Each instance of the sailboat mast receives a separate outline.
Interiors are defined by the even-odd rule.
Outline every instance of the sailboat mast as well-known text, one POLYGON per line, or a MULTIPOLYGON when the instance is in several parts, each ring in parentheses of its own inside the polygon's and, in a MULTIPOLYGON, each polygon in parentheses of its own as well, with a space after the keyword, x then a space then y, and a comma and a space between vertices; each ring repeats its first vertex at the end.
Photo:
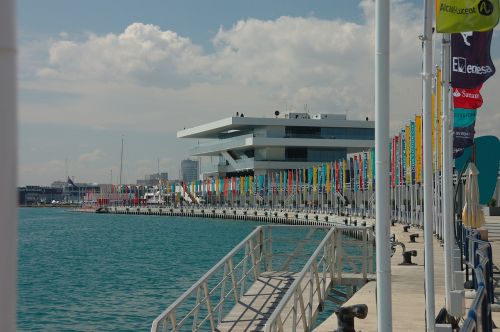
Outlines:
POLYGON ((123 148, 124 140, 122 135, 121 142, 121 151, 120 168, 119 181, 120 187, 122 184, 122 174, 123 158, 123 148))

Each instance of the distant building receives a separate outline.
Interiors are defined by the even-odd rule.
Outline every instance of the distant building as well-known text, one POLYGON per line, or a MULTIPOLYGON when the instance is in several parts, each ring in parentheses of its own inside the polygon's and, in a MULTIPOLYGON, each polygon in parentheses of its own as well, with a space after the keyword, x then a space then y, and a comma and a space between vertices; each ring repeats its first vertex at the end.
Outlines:
POLYGON ((193 181, 198 180, 199 176, 199 162, 194 160, 186 159, 181 162, 181 170, 182 180, 185 182, 189 182, 193 181))
POLYGON ((144 180, 138 180, 137 179, 136 184, 142 186, 153 186, 158 185, 160 181, 164 183, 168 180, 168 172, 161 172, 163 173, 158 173, 147 175, 145 176, 144 180))
POLYGON ((288 113, 281 117, 272 118, 258 117, 231 117, 179 131, 176 137, 202 140, 190 150, 190 155, 201 158, 202 162, 200 173, 205 177, 210 176, 229 176, 265 174, 269 171, 275 170, 307 168, 322 162, 345 159, 348 154, 366 151, 374 146, 375 133, 374 126, 374 121, 364 120, 348 120, 345 114, 326 114, 288 113))
POLYGON ((28 205, 49 204, 53 201, 59 202, 64 201, 63 188, 48 187, 40 186, 27 186, 23 187, 17 187, 18 195, 18 203, 21 205, 28 205))

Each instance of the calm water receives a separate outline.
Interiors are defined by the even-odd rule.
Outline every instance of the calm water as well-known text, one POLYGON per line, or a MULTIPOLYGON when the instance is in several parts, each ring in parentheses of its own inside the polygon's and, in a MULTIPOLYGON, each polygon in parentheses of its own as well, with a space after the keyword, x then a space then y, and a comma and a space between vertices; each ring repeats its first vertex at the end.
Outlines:
POLYGON ((84 214, 65 211, 61 209, 19 209, 18 331, 148 331, 152 320, 248 234, 258 223, 246 221, 229 221, 212 219, 142 216, 84 214))

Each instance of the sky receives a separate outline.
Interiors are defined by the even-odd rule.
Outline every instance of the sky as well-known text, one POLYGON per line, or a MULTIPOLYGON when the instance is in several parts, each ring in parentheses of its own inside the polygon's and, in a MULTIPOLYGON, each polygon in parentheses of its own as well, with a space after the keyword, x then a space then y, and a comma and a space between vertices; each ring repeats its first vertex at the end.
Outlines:
MULTIPOLYGON (((250 116, 272 117, 275 110, 304 110, 306 104, 311 113, 346 113, 349 119, 374 118, 374 0, 311 0, 241 1, 219 0, 209 1, 123 0, 117 1, 19 0, 17 11, 19 62, 19 185, 46 185, 70 175, 78 182, 118 183, 121 141, 124 139, 123 182, 133 183, 147 174, 156 173, 159 164, 161 172, 168 172, 170 178, 178 178, 181 159, 189 157, 189 148, 197 141, 175 138, 178 130, 231 116, 237 112, 250 116)), ((391 10, 391 129, 394 133, 421 109, 421 46, 418 36, 422 34, 422 0, 393 0, 391 10)), ((496 109, 500 104, 500 78, 496 74, 486 82, 482 91, 484 102, 476 123, 476 136, 492 134, 500 137, 500 113, 496 109)), ((500 39, 496 30, 493 37, 491 54, 496 67, 500 69, 500 39)), ((439 48, 434 57, 439 59, 439 48)))

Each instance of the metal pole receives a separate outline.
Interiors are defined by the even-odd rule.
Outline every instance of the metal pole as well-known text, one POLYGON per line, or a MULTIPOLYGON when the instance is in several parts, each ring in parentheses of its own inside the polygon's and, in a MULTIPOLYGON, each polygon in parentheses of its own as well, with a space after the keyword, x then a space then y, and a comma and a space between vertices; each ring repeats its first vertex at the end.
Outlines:
POLYGON ((423 64, 423 71, 422 75, 423 83, 423 174, 424 209, 423 211, 424 237, 425 286, 426 318, 426 331, 433 332, 435 328, 434 263, 433 250, 433 192, 432 143, 432 84, 432 13, 433 0, 425 0, 424 9, 423 64))
POLYGON ((449 99, 451 68, 450 64, 451 47, 449 34, 443 34, 442 37, 442 102, 442 151, 443 149, 442 164, 443 169, 442 176, 442 200, 444 247, 445 283, 445 291, 446 307, 449 311, 450 307, 451 276, 452 250, 452 235, 453 205, 452 198, 453 192, 452 185, 452 161, 451 148, 449 143, 450 127, 450 106, 449 99))
POLYGON ((390 211, 391 207, 389 183, 389 116, 390 112, 389 95, 389 21, 390 17, 389 0, 376 0, 376 31, 375 54, 375 104, 376 182, 376 245, 377 307, 377 330, 381 332, 392 332, 392 306, 391 283, 390 244, 390 211))
POLYGON ((121 142, 121 153, 120 166, 120 170, 119 181, 120 187, 121 189, 122 181, 122 173, 123 157, 123 142, 124 140, 122 135, 121 142))
POLYGON ((15 12, 15 4, 13 0, 0 1, 0 101, 0 113, 2 117, 0 124, 0 154, 2 158, 0 165, 0 331, 16 331, 16 281, 17 259, 16 254, 17 232, 17 211, 16 207, 17 201, 16 187, 17 173, 17 105, 16 70, 17 66, 16 59, 15 12))

